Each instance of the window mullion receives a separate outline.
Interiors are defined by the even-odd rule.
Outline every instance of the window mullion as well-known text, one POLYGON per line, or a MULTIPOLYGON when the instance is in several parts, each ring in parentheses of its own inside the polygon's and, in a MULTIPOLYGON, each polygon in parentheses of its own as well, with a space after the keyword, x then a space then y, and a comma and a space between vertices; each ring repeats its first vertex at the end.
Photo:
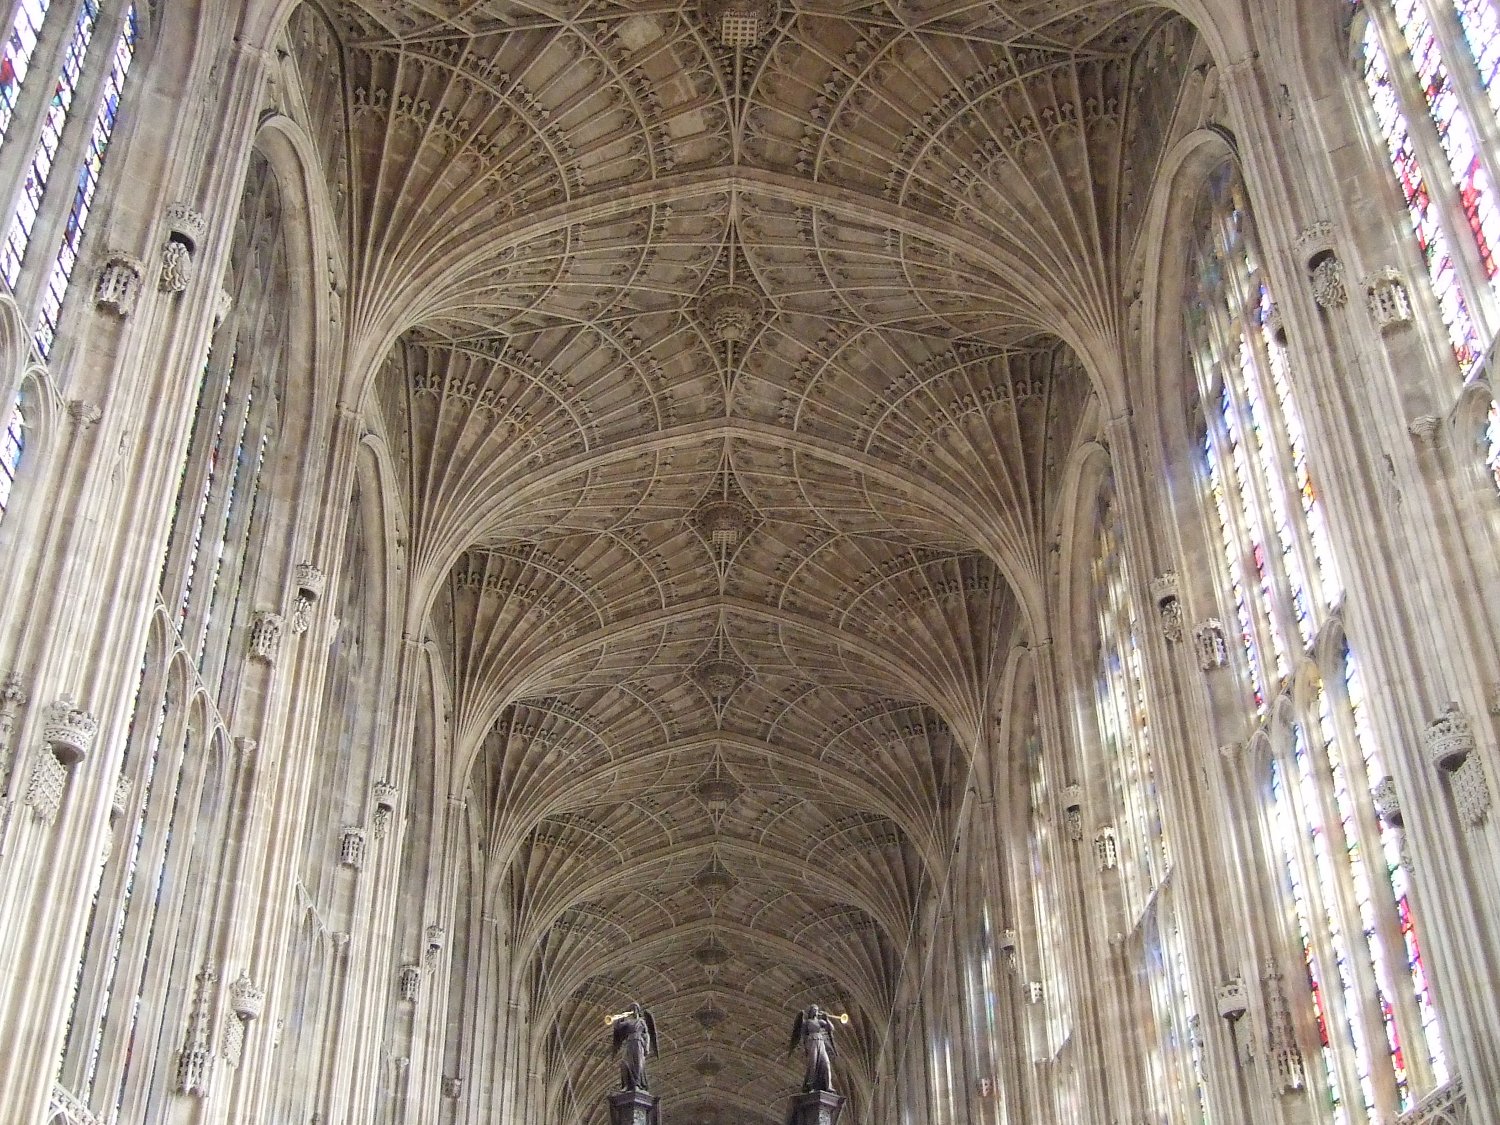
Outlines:
MULTIPOLYGON (((1358 1074, 1355 1044, 1348 1042, 1351 1027, 1360 1020, 1357 1013, 1350 1013, 1333 934, 1328 924, 1329 918, 1344 921, 1338 902, 1329 903, 1320 865, 1313 843, 1314 829, 1299 793, 1303 784, 1293 748, 1284 747, 1281 758, 1285 808, 1291 822, 1293 861, 1297 867, 1309 910, 1309 946, 1319 971, 1324 1022, 1329 1044, 1323 1061, 1326 1065, 1331 1058, 1344 1109, 1364 1119, 1363 1087, 1358 1074)), ((1349 930, 1341 925, 1345 947, 1349 945, 1349 930)), ((1326 828, 1317 826, 1326 841, 1326 828)))
POLYGON ((101 11, 88 45, 78 84, 63 131, 15 288, 15 295, 26 325, 36 325, 42 293, 72 209, 79 173, 94 131, 97 109, 110 75, 118 38, 123 30, 127 5, 116 5, 106 22, 105 13, 101 11))
MULTIPOLYGON (((1240 348, 1255 350, 1246 333, 1243 306, 1233 328, 1237 354, 1225 365, 1243 379, 1225 378, 1240 438, 1239 450, 1244 459, 1244 476, 1259 526, 1266 578, 1260 597, 1268 628, 1287 650, 1276 657, 1278 665, 1285 659, 1286 668, 1276 667, 1276 687, 1285 686, 1293 669, 1292 639, 1297 636, 1295 616, 1288 604, 1289 585, 1282 555, 1281 528, 1273 525, 1276 513, 1269 491, 1272 484, 1266 479, 1267 467, 1258 444, 1268 436, 1259 432, 1247 395, 1250 390, 1241 380, 1255 377, 1255 371, 1244 372, 1240 366, 1240 348)), ((1252 557, 1250 564, 1259 581, 1252 557)))
MULTIPOLYGON (((1422 83, 1411 57, 1409 45, 1387 0, 1376 0, 1366 5, 1370 18, 1374 21, 1432 203, 1437 211, 1470 313, 1482 335, 1481 347, 1495 337, 1500 315, 1454 181, 1453 172, 1430 112, 1422 83)), ((1491 250, 1500 254, 1500 246, 1491 250)))
MULTIPOLYGON (((1371 1066, 1371 1080, 1376 1092, 1377 1110, 1394 1114, 1401 1109, 1382 1012, 1382 995, 1388 993, 1370 954, 1348 849, 1353 842, 1366 866, 1365 879, 1369 882, 1368 854, 1357 834, 1352 842, 1346 831, 1342 814, 1334 794, 1336 785, 1328 747, 1322 742, 1324 736, 1318 716, 1310 716, 1304 727, 1312 760, 1318 814, 1324 823, 1334 880, 1332 910, 1336 912, 1350 958, 1354 980, 1360 1002, 1355 1016, 1362 1029, 1371 1066)), ((1350 781, 1348 757, 1343 744, 1332 748, 1341 760, 1346 784, 1350 781)), ((1352 789, 1348 797, 1356 799, 1352 789)))
MULTIPOLYGON (((1500 185, 1500 123, 1497 119, 1497 109, 1484 87, 1478 67, 1451 0, 1427 3, 1429 18, 1460 102, 1475 132, 1479 156, 1487 171, 1491 184, 1500 185)), ((1493 251, 1500 255, 1500 247, 1493 247, 1493 251)))
MULTIPOLYGON (((1230 576, 1233 583, 1237 578, 1244 601, 1259 680, 1251 689, 1258 689, 1262 697, 1256 709, 1263 711, 1274 695, 1272 678, 1277 677, 1274 639, 1270 635, 1271 623, 1267 620, 1265 603, 1259 589, 1259 575, 1253 559, 1254 543, 1246 522, 1246 513, 1239 497, 1230 439, 1225 430, 1223 420, 1215 409, 1208 419, 1207 433, 1226 499, 1222 515, 1228 522, 1228 534, 1232 542, 1238 574, 1230 576)), ((1236 608, 1235 621, 1243 626, 1236 608)), ((1216 404, 1218 395, 1211 397, 1216 404)))
POLYGON ((52 0, 44 21, 28 67, 27 79, 19 90, 15 109, 0 145, 0 204, 5 205, 2 214, 9 216, 15 214, 34 151, 39 140, 67 47, 73 33, 77 11, 82 1, 52 0))

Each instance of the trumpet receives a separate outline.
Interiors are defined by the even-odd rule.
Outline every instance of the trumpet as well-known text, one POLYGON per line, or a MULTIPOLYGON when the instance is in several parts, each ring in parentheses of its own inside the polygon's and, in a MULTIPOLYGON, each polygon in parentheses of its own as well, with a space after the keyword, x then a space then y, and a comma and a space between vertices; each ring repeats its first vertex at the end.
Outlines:
POLYGON ((606 1025, 610 1025, 619 1020, 634 1014, 633 1009, 624 1011, 619 1013, 606 1015, 604 1021, 606 1025))
POLYGON ((837 1019, 841 1024, 846 1025, 850 1022, 850 1016, 846 1011, 845 1013, 841 1013, 834 1016, 832 1018, 837 1019))

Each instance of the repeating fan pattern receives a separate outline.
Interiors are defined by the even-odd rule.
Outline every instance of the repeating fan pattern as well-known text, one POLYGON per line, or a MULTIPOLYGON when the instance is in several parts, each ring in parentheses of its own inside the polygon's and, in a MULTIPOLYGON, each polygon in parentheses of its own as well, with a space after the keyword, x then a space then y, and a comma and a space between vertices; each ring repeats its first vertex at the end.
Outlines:
POLYGON ((556 1109, 596 1122, 614 1074, 599 1016, 638 999, 652 1004, 665 1041, 654 1079, 682 1121, 778 1123, 799 1075, 784 1053, 791 1011, 812 1001, 851 1013, 841 1068, 856 1109, 869 1099, 923 919, 939 902, 973 760, 987 748, 1005 653, 1038 617, 1062 466, 1119 372, 1102 369, 1129 317, 1122 293, 1154 168, 1173 135, 1200 122, 1204 49, 1182 17, 1140 0, 779 0, 752 42, 725 46, 699 0, 338 0, 332 27, 301 11, 291 37, 321 132, 316 139, 348 237, 345 329, 351 362, 368 370, 368 415, 393 453, 410 530, 411 630, 431 636, 450 682, 452 775, 483 831, 484 894, 506 905, 556 1109))

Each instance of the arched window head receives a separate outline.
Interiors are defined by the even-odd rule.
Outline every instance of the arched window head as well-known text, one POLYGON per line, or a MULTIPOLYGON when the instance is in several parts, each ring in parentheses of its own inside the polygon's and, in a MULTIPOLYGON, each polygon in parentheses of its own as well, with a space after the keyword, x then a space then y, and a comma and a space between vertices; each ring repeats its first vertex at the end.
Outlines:
POLYGON ((0 519, 4 516, 7 509, 25 446, 25 423, 19 398, 14 405, 3 431, 0 435, 0 519))

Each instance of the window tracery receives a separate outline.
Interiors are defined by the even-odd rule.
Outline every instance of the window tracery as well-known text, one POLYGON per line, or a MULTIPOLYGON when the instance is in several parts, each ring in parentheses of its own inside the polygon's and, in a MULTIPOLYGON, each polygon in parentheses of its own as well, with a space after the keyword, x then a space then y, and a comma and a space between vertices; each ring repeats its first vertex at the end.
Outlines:
POLYGON ((1098 490, 1094 523, 1095 533, 1089 579, 1096 656, 1093 706, 1108 794, 1103 817, 1114 824, 1126 916, 1125 925, 1141 1010, 1138 1025, 1144 1050, 1144 1091, 1161 1120, 1179 1119, 1184 1111, 1197 1121, 1206 1120, 1205 1083, 1201 1059, 1190 1032, 1194 1012, 1185 943, 1171 886, 1171 858, 1150 726, 1140 633, 1123 548, 1122 513, 1111 477, 1098 490))
POLYGON ((1379 1120, 1412 1107, 1414 1090, 1447 1081, 1446 1063, 1393 826, 1377 818, 1374 791, 1384 775, 1378 746, 1367 724, 1357 662, 1338 621, 1342 592, 1295 402, 1288 354, 1271 327, 1272 298, 1259 263, 1250 211, 1231 165, 1209 178, 1195 215, 1189 265, 1187 344, 1206 418, 1202 453, 1207 500, 1221 552, 1222 578, 1239 620, 1248 687, 1257 721, 1272 732, 1262 787, 1265 835, 1281 876, 1284 919, 1273 923, 1272 942, 1287 940, 1296 951, 1304 1007, 1322 1063, 1312 1078, 1335 1122, 1379 1120))
POLYGON ((7 233, 0 247, 0 274, 13 293, 20 291, 23 270, 35 272, 38 296, 34 343, 44 359, 54 343, 60 310, 75 264, 119 111, 124 88, 141 30, 135 3, 107 7, 98 0, 85 0, 73 5, 21 0, 0 58, 0 142, 33 145, 7 233), (40 124, 35 137, 15 137, 10 130, 23 94, 49 73, 56 82, 41 108, 40 124), (35 54, 50 21, 69 21, 65 44, 54 70, 35 54), (94 114, 85 125, 88 139, 80 146, 66 141, 77 109, 94 114), (40 224, 56 242, 45 247, 45 258, 34 255, 31 246, 40 224), (107 50, 94 40, 107 35, 107 50), (44 220, 44 213, 55 213, 56 219, 44 220))
MULTIPOLYGON (((1390 158, 1461 375, 1488 379, 1489 356, 1493 350, 1500 282, 1495 250, 1500 236, 1500 202, 1495 193, 1495 138, 1500 119, 1500 14, 1492 0, 1353 0, 1356 17, 1363 20, 1359 38, 1359 61, 1377 132, 1390 158)), ((1500 446, 1493 417, 1478 438, 1487 468, 1500 487, 1500 446)))
POLYGON ((21 404, 18 398, 7 420, 4 430, 0 434, 0 519, 7 510, 25 447, 25 420, 21 404))

